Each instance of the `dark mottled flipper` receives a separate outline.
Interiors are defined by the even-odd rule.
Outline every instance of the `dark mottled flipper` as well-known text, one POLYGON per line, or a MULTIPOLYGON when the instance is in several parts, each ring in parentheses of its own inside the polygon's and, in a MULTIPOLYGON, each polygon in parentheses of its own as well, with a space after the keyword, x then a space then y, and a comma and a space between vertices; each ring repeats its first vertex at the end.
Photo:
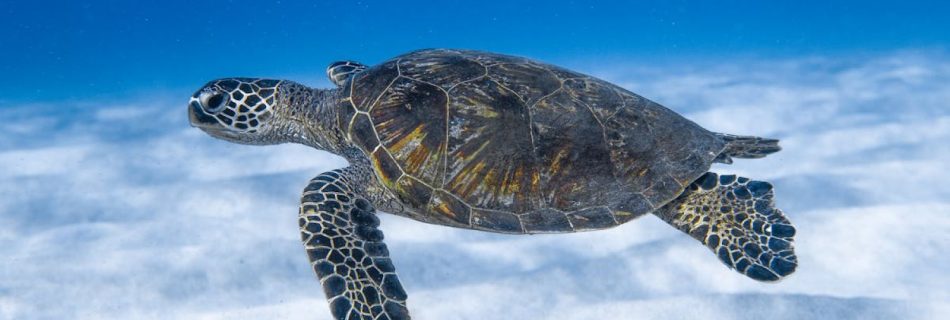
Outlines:
POLYGON ((762 158, 769 154, 782 150, 778 145, 779 140, 775 139, 771 139, 752 136, 741 136, 725 134, 717 134, 717 136, 726 142, 726 147, 717 157, 714 161, 723 163, 732 164, 732 157, 739 158, 762 158))
POLYGON ((328 76, 331 81, 338 86, 342 86, 349 77, 366 69, 368 66, 352 61, 338 61, 329 65, 326 71, 328 76))
POLYGON ((355 181, 347 168, 324 173, 313 179, 305 189, 301 201, 299 224, 302 232, 302 239, 313 268, 322 283, 333 316, 337 319, 410 319, 405 303, 407 296, 397 277, 381 232, 378 228, 379 222, 372 205, 349 187, 348 182, 355 181))
POLYGON ((733 175, 718 176, 714 173, 708 172, 694 182, 676 199, 666 205, 655 213, 662 219, 707 245, 724 263, 751 278, 761 281, 776 281, 794 272, 797 266, 797 259, 794 253, 793 240, 795 229, 781 211, 774 207, 772 187, 768 182, 754 181, 733 175))

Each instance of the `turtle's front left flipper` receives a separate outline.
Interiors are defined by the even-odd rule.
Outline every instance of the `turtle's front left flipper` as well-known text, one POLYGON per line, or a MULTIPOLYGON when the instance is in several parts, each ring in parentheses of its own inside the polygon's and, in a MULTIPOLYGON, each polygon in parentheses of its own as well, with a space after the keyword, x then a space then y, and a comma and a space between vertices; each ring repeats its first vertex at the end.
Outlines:
POLYGON ((328 66, 326 71, 329 78, 335 85, 342 86, 348 78, 366 69, 367 66, 354 61, 339 61, 332 63, 328 66))
POLYGON ((304 191, 301 201, 299 222, 305 247, 313 268, 322 283, 333 316, 337 319, 410 319, 406 304, 407 296, 397 277, 386 246, 383 242, 383 233, 377 229, 379 222, 372 204, 351 187, 351 182, 357 181, 348 168, 327 172, 312 179, 304 191))

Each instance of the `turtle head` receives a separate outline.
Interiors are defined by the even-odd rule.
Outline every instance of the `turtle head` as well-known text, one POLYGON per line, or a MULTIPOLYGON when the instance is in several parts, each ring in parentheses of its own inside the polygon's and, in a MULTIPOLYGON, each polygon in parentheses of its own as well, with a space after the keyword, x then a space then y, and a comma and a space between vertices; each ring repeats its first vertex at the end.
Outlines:
POLYGON ((276 112, 282 102, 280 95, 280 86, 286 81, 265 79, 237 78, 225 78, 211 81, 196 92, 190 99, 188 112, 191 125, 200 129, 212 136, 229 141, 244 144, 270 144, 283 142, 278 131, 282 128, 276 112))
POLYGON ((191 125, 198 128, 216 138, 242 144, 263 145, 295 142, 334 152, 339 148, 341 134, 336 126, 334 90, 313 89, 293 81, 245 78, 225 78, 211 81, 196 92, 190 99, 188 110, 191 125))

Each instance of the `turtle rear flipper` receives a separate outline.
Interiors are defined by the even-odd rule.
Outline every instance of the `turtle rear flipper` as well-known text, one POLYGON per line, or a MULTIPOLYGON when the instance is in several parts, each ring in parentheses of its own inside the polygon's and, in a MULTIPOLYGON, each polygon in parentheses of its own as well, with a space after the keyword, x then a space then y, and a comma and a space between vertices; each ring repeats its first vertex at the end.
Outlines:
POLYGON ((718 175, 709 171, 694 182, 677 198, 654 213, 665 221, 703 243, 715 253, 723 263, 749 277, 761 281, 776 281, 794 272, 797 266, 797 259, 794 253, 793 240, 795 229, 779 209, 774 207, 772 187, 769 183, 731 175, 718 175))

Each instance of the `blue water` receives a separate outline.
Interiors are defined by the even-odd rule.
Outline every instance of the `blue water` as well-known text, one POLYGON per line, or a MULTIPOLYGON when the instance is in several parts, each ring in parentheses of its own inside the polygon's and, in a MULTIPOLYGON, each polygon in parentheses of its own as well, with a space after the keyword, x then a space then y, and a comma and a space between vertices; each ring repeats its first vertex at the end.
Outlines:
POLYGON ((713 166, 712 170, 772 182, 777 204, 798 228, 795 245, 800 264, 795 274, 776 284, 760 284, 724 267, 705 247, 651 215, 609 230, 577 234, 512 236, 439 227, 384 214, 380 225, 416 319, 950 319, 950 167, 950 3, 937 1, 795 1, 707 1, 546 1, 526 5, 504 0, 430 4, 421 2, 108 1, 0 1, 0 319, 330 319, 330 312, 300 244, 296 213, 301 191, 309 177, 346 165, 340 157, 298 145, 246 146, 219 141, 188 125, 185 104, 192 92, 212 78, 235 76, 275 77, 329 88, 323 69, 333 60, 350 59, 372 64, 411 50, 429 47, 469 48, 531 57, 599 77, 659 102, 712 131, 780 138, 783 150, 766 158, 713 166))
POLYGON ((804 1, 785 2, 741 1, 549 1, 530 3, 497 0, 436 3, 425 1, 281 1, 273 3, 258 1, 169 1, 5 1, 0 8, 0 101, 95 97, 106 98, 162 89, 179 91, 196 86, 211 78, 230 76, 292 77, 312 84, 324 84, 322 76, 325 65, 338 59, 351 59, 374 63, 413 49, 436 47, 468 48, 510 53, 569 65, 573 60, 610 58, 644 64, 673 60, 722 59, 751 56, 780 56, 862 54, 906 48, 946 47, 950 38, 950 4, 943 1, 804 1))

